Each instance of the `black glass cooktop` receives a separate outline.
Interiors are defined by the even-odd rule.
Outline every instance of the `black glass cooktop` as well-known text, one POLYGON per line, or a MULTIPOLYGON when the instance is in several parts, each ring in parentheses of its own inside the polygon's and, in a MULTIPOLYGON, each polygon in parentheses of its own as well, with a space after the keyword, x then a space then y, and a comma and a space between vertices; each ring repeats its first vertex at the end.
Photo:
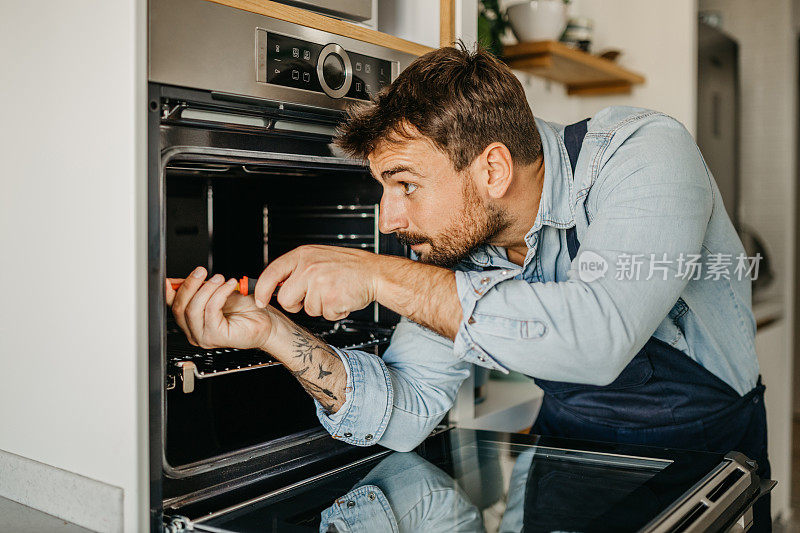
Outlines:
POLYGON ((687 531, 702 525, 703 530, 729 526, 751 504, 758 492, 759 481, 742 457, 727 457, 717 454, 620 445, 451 428, 428 439, 414 452, 393 452, 376 448, 377 455, 346 465, 194 520, 196 531, 266 532, 279 531, 487 531, 633 531, 642 530, 687 531))

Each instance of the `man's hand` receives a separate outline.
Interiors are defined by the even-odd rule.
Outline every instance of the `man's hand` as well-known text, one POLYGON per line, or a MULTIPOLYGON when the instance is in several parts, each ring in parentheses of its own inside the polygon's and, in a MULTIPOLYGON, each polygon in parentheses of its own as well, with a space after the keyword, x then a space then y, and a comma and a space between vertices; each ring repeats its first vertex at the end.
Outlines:
POLYGON ((364 308, 376 299, 376 292, 378 263, 383 257, 363 250, 329 246, 309 245, 297 248, 272 261, 258 279, 254 294, 256 306, 265 307, 277 286, 283 283, 277 295, 278 303, 286 310, 293 313, 304 309, 309 316, 321 316, 332 321, 343 319, 351 312, 364 308))
POLYGON ((266 345, 272 329, 274 308, 256 308, 253 297, 240 295, 236 290, 237 285, 235 278, 224 282, 224 277, 219 274, 204 282, 207 273, 203 267, 198 267, 183 283, 177 291, 173 290, 169 278, 166 285, 166 301, 171 307, 177 323, 186 334, 190 343, 205 348, 216 348, 220 347, 245 349, 262 347, 266 345))
POLYGON ((199 266, 182 284, 177 291, 172 289, 171 280, 167 278, 166 299, 179 325, 193 345, 205 348, 215 348, 262 349, 283 363, 309 394, 319 401, 328 413, 335 413, 344 404, 347 376, 342 361, 331 347, 294 323, 273 307, 257 308, 253 296, 244 296, 236 292, 236 280, 232 279, 225 283, 223 276, 218 274, 204 282, 207 272, 199 266))
POLYGON ((376 301, 403 316, 451 339, 455 338, 462 316, 462 310, 456 289, 455 274, 450 270, 397 257, 340 247, 310 245, 300 247, 280 257, 268 265, 259 278, 254 294, 256 307, 264 307, 277 286, 282 284, 277 297, 279 304, 289 312, 297 312, 303 309, 311 316, 322 316, 328 320, 338 320, 376 301))

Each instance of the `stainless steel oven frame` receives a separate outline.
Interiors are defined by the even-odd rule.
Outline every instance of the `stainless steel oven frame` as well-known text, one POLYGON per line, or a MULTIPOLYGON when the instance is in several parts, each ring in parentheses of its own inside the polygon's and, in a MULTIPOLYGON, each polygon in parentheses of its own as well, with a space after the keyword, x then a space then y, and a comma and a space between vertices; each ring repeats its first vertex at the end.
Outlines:
MULTIPOLYGON (((150 85, 149 143, 149 218, 148 222, 149 288, 150 458, 151 530, 159 530, 164 509, 193 504, 269 476, 280 477, 289 470, 306 467, 333 454, 340 454, 339 460, 348 463, 383 452, 378 449, 357 448, 338 441, 333 442, 323 428, 274 440, 186 465, 171 465, 166 456, 166 315, 163 280, 166 276, 166 172, 171 163, 178 160, 183 164, 239 165, 250 168, 270 166, 288 170, 331 170, 368 173, 363 162, 319 153, 329 138, 314 132, 276 132, 270 126, 280 120, 294 124, 325 123, 331 117, 271 108, 262 110, 267 126, 259 132, 239 125, 209 124, 203 125, 194 119, 176 128, 181 121, 171 114, 172 104, 180 99, 182 109, 219 105, 209 94, 155 84, 150 85), (259 144, 264 148, 258 151, 246 144, 236 149, 214 139, 224 139, 259 144), (298 148, 293 152, 270 149, 270 137, 272 133, 275 146, 288 144, 298 148), (180 490, 166 495, 163 489, 167 479, 180 490), (320 457, 314 457, 308 450, 319 450, 320 457)), ((233 115, 259 112, 259 107, 249 102, 236 107, 226 106, 225 110, 233 115)))
POLYGON ((149 448, 151 531, 162 531, 164 508, 189 504, 269 476, 279 478, 296 469, 314 476, 327 466, 312 467, 314 463, 330 461, 325 455, 339 454, 333 464, 346 464, 382 452, 377 449, 356 448, 337 441, 335 450, 330 447, 328 434, 321 428, 288 440, 279 439, 192 464, 177 466, 169 464, 165 455, 166 421, 165 312, 163 281, 165 277, 165 172, 170 160, 207 161, 280 165, 284 168, 366 169, 363 162, 343 158, 330 146, 331 136, 349 104, 359 101, 349 98, 332 98, 326 94, 265 83, 266 54, 265 39, 268 32, 301 39, 323 46, 333 44, 347 51, 390 61, 392 81, 416 56, 383 47, 202 0, 149 0, 148 13, 149 32, 148 149, 148 236, 149 392, 150 443, 149 448), (323 457, 311 457, 296 450, 326 441, 323 457), (165 495, 164 481, 183 483, 175 494, 165 495))
POLYGON ((392 65, 392 80, 414 59, 413 55, 346 37, 201 0, 149 0, 149 81, 162 84, 208 90, 220 98, 241 96, 270 101, 275 104, 296 108, 312 108, 342 111, 357 100, 350 98, 332 98, 324 94, 301 89, 277 86, 265 82, 266 50, 263 39, 268 31, 323 45, 334 44, 348 51, 389 61, 392 65))

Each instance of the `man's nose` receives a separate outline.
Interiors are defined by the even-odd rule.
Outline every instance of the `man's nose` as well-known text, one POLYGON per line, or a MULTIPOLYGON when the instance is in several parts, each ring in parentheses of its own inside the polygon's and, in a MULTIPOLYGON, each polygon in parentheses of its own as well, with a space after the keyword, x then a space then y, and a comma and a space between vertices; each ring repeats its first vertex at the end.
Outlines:
POLYGON ((381 233, 388 234, 407 228, 407 219, 403 209, 399 202, 389 199, 385 193, 381 199, 380 205, 379 222, 379 229, 381 233))

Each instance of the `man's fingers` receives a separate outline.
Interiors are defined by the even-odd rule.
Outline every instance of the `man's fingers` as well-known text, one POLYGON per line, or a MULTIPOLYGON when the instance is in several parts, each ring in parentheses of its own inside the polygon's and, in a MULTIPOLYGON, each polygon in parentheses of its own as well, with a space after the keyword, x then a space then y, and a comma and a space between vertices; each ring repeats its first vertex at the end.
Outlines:
POLYGON ((290 279, 283 284, 278 292, 277 299, 282 308, 291 313, 296 313, 303 309, 303 303, 306 296, 306 284, 295 279, 290 279))
POLYGON ((201 267, 197 267, 184 281, 182 285, 177 290, 172 302, 172 311, 177 323, 187 336, 191 344, 197 345, 197 341, 194 338, 188 326, 184 315, 186 307, 202 284, 207 274, 205 268, 201 267))
POLYGON ((212 278, 202 285, 195 293, 191 300, 186 307, 184 314, 188 326, 195 340, 204 347, 206 335, 204 321, 206 304, 216 290, 221 285, 224 280, 223 276, 219 274, 215 274, 212 278))
POLYGON ((207 331, 212 329, 219 330, 225 319, 222 310, 228 298, 237 288, 237 279, 231 279, 219 286, 213 293, 206 304, 204 312, 204 323, 207 331))
POLYGON ((329 321, 337 321, 345 318, 350 314, 347 312, 335 312, 326 308, 322 310, 324 311, 322 317, 329 321))
POLYGON ((304 296, 302 304, 305 311, 308 315, 314 317, 321 316, 323 313, 323 308, 321 299, 315 294, 311 292, 313 291, 307 289, 304 296))
POLYGON ((167 306, 172 306, 176 294, 176 290, 172 288, 172 283, 178 281, 183 281, 175 278, 166 278, 165 298, 167 306))
POLYGON ((296 262, 293 258, 292 251, 269 264, 260 275, 255 288, 254 295, 256 306, 262 308, 266 307, 279 284, 289 278, 296 267, 296 262))

